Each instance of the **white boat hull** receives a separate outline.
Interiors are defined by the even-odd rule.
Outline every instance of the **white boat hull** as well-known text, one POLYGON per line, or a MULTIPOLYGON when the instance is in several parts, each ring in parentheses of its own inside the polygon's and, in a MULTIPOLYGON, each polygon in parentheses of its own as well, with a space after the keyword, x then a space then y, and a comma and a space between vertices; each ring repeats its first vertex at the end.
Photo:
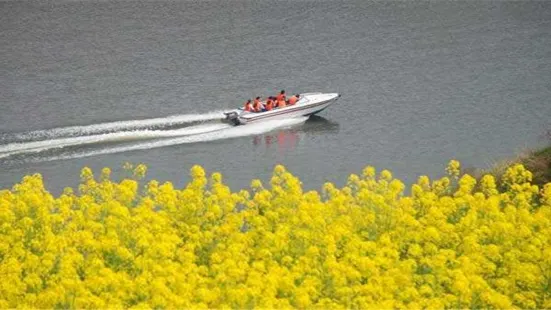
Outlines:
POLYGON ((227 120, 237 125, 242 125, 269 120, 293 118, 312 115, 320 112, 336 101, 341 95, 337 93, 308 93, 300 95, 300 100, 294 105, 281 108, 276 108, 270 111, 260 112, 245 112, 242 108, 225 113, 227 120))

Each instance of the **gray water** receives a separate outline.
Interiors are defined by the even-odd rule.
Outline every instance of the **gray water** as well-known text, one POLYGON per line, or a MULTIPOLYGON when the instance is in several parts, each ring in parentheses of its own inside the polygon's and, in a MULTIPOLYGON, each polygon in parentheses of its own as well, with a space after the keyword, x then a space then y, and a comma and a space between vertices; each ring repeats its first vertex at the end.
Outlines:
POLYGON ((220 171, 233 190, 247 186, 254 177, 268 182, 275 163, 281 163, 302 180, 306 189, 317 189, 327 180, 342 185, 350 173, 359 173, 366 164, 393 171, 394 175, 409 183, 424 173, 434 178, 443 174, 446 163, 454 157, 468 167, 485 167, 525 149, 547 144, 541 135, 551 127, 551 1, 380 2, 353 1, 0 1, 0 149, 8 144, 46 141, 37 152, 0 153, 0 188, 9 188, 26 174, 42 172, 48 188, 55 192, 78 183, 80 169, 85 166, 98 170, 105 166, 113 167, 116 175, 125 161, 146 163, 150 167, 149 178, 172 181, 181 187, 188 179, 188 170, 195 164, 202 164, 209 172, 220 171), (276 94, 281 88, 290 93, 318 91, 342 93, 339 102, 303 124, 273 124, 254 128, 238 127, 179 137, 178 131, 222 125, 210 116, 239 105, 247 98, 276 94), (80 143, 95 134, 120 134, 120 130, 141 130, 134 136, 85 145, 80 143), (175 136, 144 139, 143 130, 176 130, 175 136), (132 121, 118 127, 106 130, 103 122, 132 121), (169 123, 173 115, 203 121, 169 123), (74 144, 53 148, 57 140, 69 138, 74 144), (152 127, 141 120, 159 118, 152 127), (86 125, 95 126, 60 130, 55 128, 86 125))

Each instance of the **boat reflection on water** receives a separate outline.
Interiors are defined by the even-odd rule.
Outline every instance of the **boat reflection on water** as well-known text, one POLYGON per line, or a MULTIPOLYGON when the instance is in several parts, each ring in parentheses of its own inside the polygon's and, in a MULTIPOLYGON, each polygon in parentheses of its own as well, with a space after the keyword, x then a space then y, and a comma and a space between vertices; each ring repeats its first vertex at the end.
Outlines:
POLYGON ((264 145, 268 147, 275 145, 284 150, 292 149, 296 146, 303 136, 311 133, 315 134, 333 132, 338 132, 339 128, 339 124, 319 116, 313 115, 300 127, 280 130, 281 131, 256 136, 252 139, 255 146, 264 145))
POLYGON ((300 138, 299 132, 295 130, 282 130, 276 133, 258 136, 253 137, 253 144, 257 146, 260 145, 264 145, 268 147, 275 145, 282 149, 293 149, 297 145, 300 138))
POLYGON ((339 125, 338 123, 317 115, 313 115, 300 127, 296 129, 306 133, 313 132, 331 132, 335 133, 339 131, 339 125))

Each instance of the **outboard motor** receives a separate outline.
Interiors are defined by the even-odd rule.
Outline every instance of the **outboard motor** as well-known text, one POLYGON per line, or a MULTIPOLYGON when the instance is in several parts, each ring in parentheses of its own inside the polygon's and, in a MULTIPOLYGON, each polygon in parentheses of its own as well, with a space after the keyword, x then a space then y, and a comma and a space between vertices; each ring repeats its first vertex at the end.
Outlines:
POLYGON ((224 112, 224 113, 226 116, 226 120, 234 125, 239 125, 240 123, 238 119, 239 114, 235 111, 231 111, 229 112, 224 112))

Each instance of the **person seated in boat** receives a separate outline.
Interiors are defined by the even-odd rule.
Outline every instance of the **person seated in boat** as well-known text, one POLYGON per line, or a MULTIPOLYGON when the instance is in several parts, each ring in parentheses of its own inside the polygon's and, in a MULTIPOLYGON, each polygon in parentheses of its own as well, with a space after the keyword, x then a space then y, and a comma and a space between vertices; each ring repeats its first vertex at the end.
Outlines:
POLYGON ((274 98, 276 97, 271 96, 267 98, 269 99, 267 100, 270 100, 272 104, 272 109, 274 109, 278 108, 278 103, 276 99, 274 98))
POLYGON ((276 96, 276 100, 279 101, 283 100, 284 102, 286 99, 285 90, 281 90, 280 94, 276 96))
POLYGON ((261 99, 260 97, 256 97, 254 101, 253 108, 255 112, 260 112, 264 111, 264 107, 260 100, 261 99))
POLYGON ((251 112, 253 111, 253 108, 251 104, 251 100, 250 99, 245 103, 244 107, 244 111, 251 112))
POLYGON ((279 106, 277 105, 278 103, 275 97, 271 96, 269 98, 272 102, 272 106, 273 108, 277 108, 279 106))
POLYGON ((286 107, 286 103, 285 99, 279 99, 281 100, 277 100, 277 106, 278 108, 282 108, 286 107))
POLYGON ((258 105, 260 102, 261 97, 257 96, 254 100, 253 102, 253 106, 256 105, 258 105))
POLYGON ((273 102, 272 97, 269 97, 266 102, 265 109, 267 111, 271 111, 273 108, 273 102))
POLYGON ((299 94, 295 94, 297 95, 292 96, 288 99, 288 103, 289 105, 293 105, 297 103, 299 99, 300 95, 299 94))

